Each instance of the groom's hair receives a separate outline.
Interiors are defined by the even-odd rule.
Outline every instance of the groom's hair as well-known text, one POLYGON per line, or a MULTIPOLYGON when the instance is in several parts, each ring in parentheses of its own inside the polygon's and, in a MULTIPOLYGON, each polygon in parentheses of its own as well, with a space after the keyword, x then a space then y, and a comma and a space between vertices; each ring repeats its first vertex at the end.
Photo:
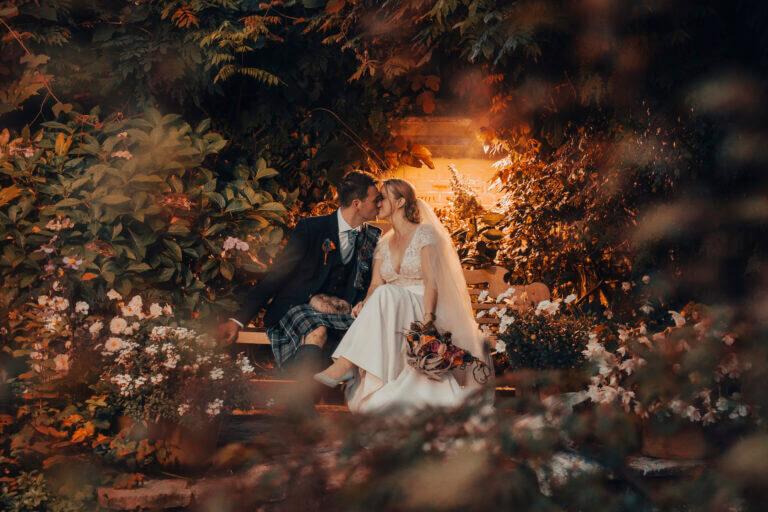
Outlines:
POLYGON ((371 186, 377 186, 379 180, 373 175, 364 171, 355 170, 347 173, 342 179, 337 188, 340 203, 342 207, 347 207, 351 205, 354 199, 358 199, 363 201, 367 198, 368 190, 371 186))

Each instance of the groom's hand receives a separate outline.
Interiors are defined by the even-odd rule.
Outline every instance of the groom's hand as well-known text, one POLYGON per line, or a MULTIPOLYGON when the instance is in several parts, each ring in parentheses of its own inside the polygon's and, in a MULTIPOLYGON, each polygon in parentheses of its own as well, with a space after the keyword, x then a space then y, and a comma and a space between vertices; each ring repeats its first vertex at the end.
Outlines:
POLYGON ((237 339, 240 328, 234 321, 230 320, 225 322, 218 325, 217 332, 217 336, 220 342, 226 345, 232 343, 237 339))

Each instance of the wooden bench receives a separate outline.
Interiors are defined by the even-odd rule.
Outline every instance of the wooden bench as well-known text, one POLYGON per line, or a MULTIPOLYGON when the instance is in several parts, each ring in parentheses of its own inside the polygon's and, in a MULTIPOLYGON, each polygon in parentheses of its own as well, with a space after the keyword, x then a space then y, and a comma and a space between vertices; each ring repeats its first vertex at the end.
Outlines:
MULTIPOLYGON (((508 296, 509 302, 502 304, 473 302, 472 306, 476 313, 482 310, 489 310, 494 307, 505 307, 517 311, 521 311, 534 307, 541 301, 550 299, 550 293, 548 287, 542 283, 533 283, 529 285, 511 286, 516 290, 508 296)), ((487 269, 469 270, 465 268, 464 273, 471 296, 476 297, 480 295, 484 289, 488 290, 489 297, 494 298, 506 291, 511 287, 502 279, 507 270, 502 267, 495 266, 487 269)), ((259 345, 269 345, 269 339, 264 331, 250 326, 240 332, 237 343, 259 345)), ((479 325, 498 325, 501 321, 496 317, 483 316, 475 319, 479 325)))

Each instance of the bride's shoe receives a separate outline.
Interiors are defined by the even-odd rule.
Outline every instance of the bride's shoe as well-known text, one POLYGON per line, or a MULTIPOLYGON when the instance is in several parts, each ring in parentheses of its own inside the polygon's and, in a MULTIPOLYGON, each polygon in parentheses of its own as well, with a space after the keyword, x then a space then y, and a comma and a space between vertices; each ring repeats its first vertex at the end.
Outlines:
POLYGON ((341 383, 348 381, 354 378, 354 372, 350 370, 340 378, 336 379, 329 377, 323 373, 318 373, 314 374, 314 379, 322 384, 331 388, 335 388, 341 383))

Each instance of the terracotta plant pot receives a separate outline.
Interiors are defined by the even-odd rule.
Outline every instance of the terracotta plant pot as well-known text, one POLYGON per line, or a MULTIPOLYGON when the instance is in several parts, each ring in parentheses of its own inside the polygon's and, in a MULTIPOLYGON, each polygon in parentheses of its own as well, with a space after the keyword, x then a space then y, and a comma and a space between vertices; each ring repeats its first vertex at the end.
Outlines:
POLYGON ((672 432, 663 432, 651 422, 645 421, 641 426, 641 453, 646 456, 665 459, 700 459, 706 457, 710 451, 702 426, 697 424, 683 424, 672 432))
POLYGON ((172 422, 164 422, 149 424, 148 429, 149 438, 154 441, 163 441, 163 446, 157 452, 158 460, 165 469, 170 471, 197 472, 204 470, 209 466, 211 459, 215 453, 221 428, 221 421, 214 421, 201 424, 195 428, 191 428, 172 422))

